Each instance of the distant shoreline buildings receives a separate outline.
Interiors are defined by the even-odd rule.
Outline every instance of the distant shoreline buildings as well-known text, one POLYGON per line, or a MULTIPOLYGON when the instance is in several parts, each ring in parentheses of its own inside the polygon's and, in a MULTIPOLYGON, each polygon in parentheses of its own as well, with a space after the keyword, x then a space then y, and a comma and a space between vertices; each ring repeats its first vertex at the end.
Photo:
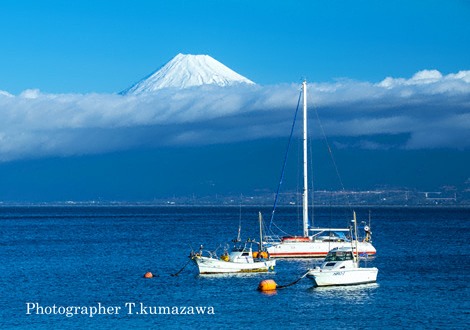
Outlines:
MULTIPOLYGON (((462 191, 451 190, 435 191, 391 190, 344 191, 315 191, 313 195, 312 204, 318 206, 346 206, 350 205, 359 206, 470 206, 470 189, 462 191)), ((155 204, 178 205, 252 205, 269 206, 273 205, 274 197, 273 193, 261 193, 248 196, 219 195, 199 197, 195 196, 187 197, 176 197, 165 200, 155 200, 155 204)), ((278 205, 283 206, 292 206, 301 205, 301 194, 294 192, 287 192, 279 195, 278 205)))
MULTIPOLYGON (((400 189, 389 189, 358 191, 331 191, 323 190, 314 192, 311 203, 319 207, 341 207, 345 206, 410 207, 417 206, 470 207, 470 189, 458 190, 453 187, 443 187, 443 190, 431 191, 423 191, 400 189)), ((199 196, 195 195, 187 196, 174 196, 170 198, 158 198, 148 201, 113 201, 109 200, 67 201, 40 202, 14 201, 0 201, 0 206, 22 205, 27 206, 31 205, 36 206, 255 206, 268 207, 272 206, 275 198, 274 193, 258 192, 250 195, 243 195, 220 194, 199 196)), ((293 192, 288 192, 279 194, 278 206, 291 207, 301 205, 301 193, 293 192)))

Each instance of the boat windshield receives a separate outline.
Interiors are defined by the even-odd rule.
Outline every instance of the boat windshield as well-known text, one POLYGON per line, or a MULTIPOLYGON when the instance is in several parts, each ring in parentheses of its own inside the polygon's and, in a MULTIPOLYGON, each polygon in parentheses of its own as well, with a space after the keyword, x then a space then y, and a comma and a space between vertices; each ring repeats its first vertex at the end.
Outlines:
POLYGON ((348 241, 348 239, 345 233, 346 232, 336 231, 323 231, 314 235, 314 237, 315 237, 326 240, 326 239, 335 240, 348 241))
POLYGON ((333 252, 329 252, 324 261, 326 262, 333 261, 338 261, 353 260, 353 256, 351 251, 331 251, 333 252))

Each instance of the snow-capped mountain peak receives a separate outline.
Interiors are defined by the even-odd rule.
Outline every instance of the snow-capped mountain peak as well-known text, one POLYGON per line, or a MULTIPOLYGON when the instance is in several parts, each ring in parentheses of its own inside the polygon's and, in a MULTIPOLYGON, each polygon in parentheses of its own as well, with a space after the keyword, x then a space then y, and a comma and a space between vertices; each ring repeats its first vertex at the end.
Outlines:
POLYGON ((120 94, 127 94, 138 95, 153 92, 165 88, 185 88, 203 85, 210 85, 227 86, 239 84, 255 84, 252 81, 240 75, 213 58, 207 55, 193 55, 179 54, 158 70, 122 92, 120 94))

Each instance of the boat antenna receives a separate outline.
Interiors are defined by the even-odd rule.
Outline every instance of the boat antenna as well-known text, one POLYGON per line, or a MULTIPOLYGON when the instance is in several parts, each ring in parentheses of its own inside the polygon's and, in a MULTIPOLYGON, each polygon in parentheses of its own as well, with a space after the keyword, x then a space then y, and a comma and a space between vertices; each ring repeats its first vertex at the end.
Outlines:
MULTIPOLYGON (((357 212, 353 211, 354 230, 354 237, 353 235, 355 242, 355 261, 357 265, 358 267, 359 265, 359 261, 358 248, 358 244, 357 227, 356 213, 357 212)), ((354 251, 353 252, 354 254, 354 251)))
POLYGON ((239 213, 239 220, 238 233, 236 241, 239 242, 241 241, 241 219, 242 207, 241 203, 242 205, 242 195, 240 196, 239 213))
POLYGON ((259 232, 260 236, 259 249, 260 254, 263 250, 263 238, 262 225, 263 221, 262 214, 263 213, 259 212, 259 232))

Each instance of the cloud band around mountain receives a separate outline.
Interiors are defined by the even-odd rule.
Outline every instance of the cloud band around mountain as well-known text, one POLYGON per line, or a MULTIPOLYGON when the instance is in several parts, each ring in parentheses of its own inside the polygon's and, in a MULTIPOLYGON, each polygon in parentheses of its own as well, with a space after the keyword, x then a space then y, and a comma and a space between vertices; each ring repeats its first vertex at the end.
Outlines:
MULTIPOLYGON (((0 90, 0 160, 5 161, 26 158, 91 154, 145 147, 225 143, 288 135, 300 88, 300 83, 264 86, 254 85, 222 87, 204 86, 185 89, 162 89, 147 95, 90 94, 46 94, 36 90, 27 90, 16 96, 0 90)), ((334 82, 309 84, 309 109, 316 108, 326 134, 330 137, 348 137, 361 138, 363 148, 406 148, 411 149, 444 148, 468 149, 470 145, 470 70, 444 75, 435 70, 423 70, 408 79, 389 77, 378 83, 342 79, 334 82), (376 135, 404 135, 410 137, 396 145, 385 145, 374 141, 376 135)), ((311 110, 311 120, 316 117, 311 110)))

